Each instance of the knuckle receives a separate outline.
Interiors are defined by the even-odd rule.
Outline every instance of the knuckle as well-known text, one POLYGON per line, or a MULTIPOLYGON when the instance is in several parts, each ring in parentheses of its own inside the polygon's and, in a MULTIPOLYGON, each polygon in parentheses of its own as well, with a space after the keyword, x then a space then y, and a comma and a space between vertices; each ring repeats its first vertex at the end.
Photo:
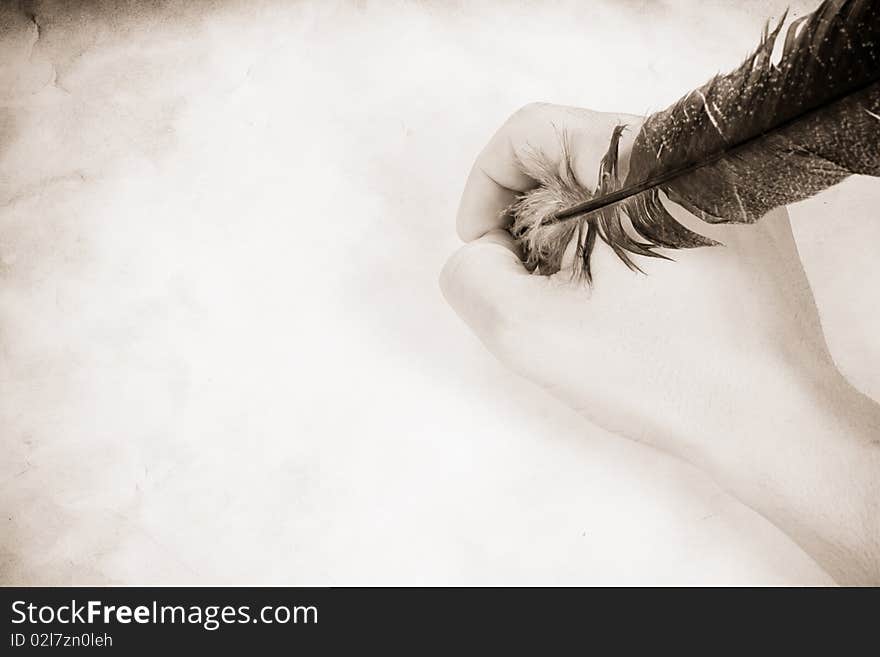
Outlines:
POLYGON ((463 261, 466 257, 466 251, 470 249, 470 245, 465 245, 453 253, 446 261, 440 273, 440 280, 441 288, 446 288, 454 282, 458 277, 461 266, 463 261))
POLYGON ((450 301, 461 295, 462 290, 475 278, 474 273, 481 244, 476 243, 467 243, 450 256, 441 270, 439 278, 439 284, 442 292, 450 301))
POLYGON ((441 271, 439 279, 440 288, 449 303, 478 336, 488 350, 509 369, 521 375, 529 374, 529 355, 532 348, 530 311, 523 304, 522 294, 517 285, 503 286, 492 275, 491 265, 487 265, 487 256, 497 245, 475 242, 464 245, 448 259, 441 271))
POLYGON ((553 107, 551 104, 543 102, 531 102, 522 106, 511 115, 510 122, 528 122, 535 119, 536 117, 544 115, 549 108, 553 107))

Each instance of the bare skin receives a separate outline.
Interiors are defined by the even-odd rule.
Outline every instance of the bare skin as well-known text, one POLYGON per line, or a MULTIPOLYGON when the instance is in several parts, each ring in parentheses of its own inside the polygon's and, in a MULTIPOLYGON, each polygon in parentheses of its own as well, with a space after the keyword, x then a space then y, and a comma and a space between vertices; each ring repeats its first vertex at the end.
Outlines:
POLYGON ((579 181, 592 188, 612 128, 621 122, 631 125, 622 145, 622 172, 625 177, 629 149, 641 118, 544 104, 527 106, 509 118, 480 154, 465 187, 456 224, 466 245, 450 258, 441 275, 441 288, 451 306, 501 361, 578 410, 591 421, 622 436, 652 445, 704 469, 724 488, 784 530, 840 584, 880 584, 880 407, 848 385, 828 354, 814 302, 784 208, 772 212, 754 226, 711 226, 669 203, 670 211, 685 225, 721 242, 726 246, 668 253, 676 262, 640 259, 647 276, 631 272, 600 242, 593 257, 594 287, 588 290, 565 270, 552 277, 531 276, 522 266, 501 214, 516 195, 535 185, 517 166, 517 154, 538 147, 548 156, 559 158, 559 129, 570 134, 579 181))

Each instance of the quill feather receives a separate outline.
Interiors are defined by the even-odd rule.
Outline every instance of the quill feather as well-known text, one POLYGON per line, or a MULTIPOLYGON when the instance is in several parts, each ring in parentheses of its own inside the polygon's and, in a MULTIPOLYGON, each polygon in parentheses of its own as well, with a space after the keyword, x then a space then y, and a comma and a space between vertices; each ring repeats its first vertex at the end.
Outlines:
POLYGON ((758 48, 736 71, 715 77, 665 110, 648 117, 633 143, 628 175, 622 185, 617 175, 617 152, 621 128, 615 130, 602 164, 595 193, 578 185, 570 171, 567 149, 563 149, 568 173, 565 177, 533 155, 523 167, 529 175, 542 168, 541 187, 522 196, 511 209, 513 235, 522 245, 529 266, 545 274, 558 272, 567 241, 578 236, 579 273, 591 280, 589 258, 597 236, 610 245, 619 258, 631 268, 638 269, 630 254, 663 257, 654 248, 689 248, 716 244, 679 224, 662 205, 661 193, 709 223, 752 223, 776 207, 803 200, 853 174, 880 176, 880 0, 825 0, 815 12, 792 23, 786 31, 778 64, 771 59, 786 16, 771 31, 766 27, 758 48), (621 213, 625 213, 640 239, 635 239, 623 227, 621 213))

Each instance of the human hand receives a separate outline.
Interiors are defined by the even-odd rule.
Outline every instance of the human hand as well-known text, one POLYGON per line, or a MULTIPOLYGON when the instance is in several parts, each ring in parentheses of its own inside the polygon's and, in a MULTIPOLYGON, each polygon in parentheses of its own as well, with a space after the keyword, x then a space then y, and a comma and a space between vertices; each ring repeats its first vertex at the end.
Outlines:
POLYGON ((626 176, 628 155, 640 118, 550 105, 530 105, 511 116, 480 154, 466 184, 458 215, 458 233, 468 243, 449 259, 440 277, 441 288, 450 304, 497 358, 603 427, 621 435, 656 446, 701 467, 736 497, 774 522, 841 583, 880 583, 880 486, 880 407, 850 387, 835 367, 825 345, 814 300, 800 262, 786 210, 775 210, 755 225, 709 225, 668 202, 672 215, 684 225, 725 245, 668 253, 676 262, 642 258, 638 262, 646 274, 633 273, 599 240, 592 257, 593 288, 573 279, 566 267, 550 278, 527 273, 505 228, 504 210, 518 195, 536 184, 521 171, 517 157, 531 148, 558 162, 561 156, 559 133, 565 132, 576 158, 572 165, 581 184, 594 180, 612 128, 623 121, 632 127, 621 147, 621 176, 626 176))
POLYGON ((621 168, 625 177, 629 150, 641 118, 549 105, 529 105, 512 116, 480 154, 466 185, 458 217, 458 232, 468 244, 449 260, 440 281, 449 302, 500 361, 553 393, 600 425, 622 435, 650 443, 699 463, 727 458, 725 440, 743 442, 742 434, 775 419, 787 402, 803 399, 805 386, 839 376, 827 353, 814 302, 797 253, 786 210, 776 210, 756 225, 709 225, 668 202, 671 212, 684 226, 720 241, 725 246, 684 251, 665 251, 675 262, 642 258, 637 262, 647 275, 631 272, 602 241, 597 244, 593 259, 594 285, 590 289, 565 269, 551 277, 531 275, 522 267, 504 223, 503 211, 518 194, 535 186, 517 162, 528 149, 538 150, 555 162, 561 159, 559 133, 566 131, 575 154, 574 169, 581 183, 592 187, 612 129, 622 121, 630 126, 621 145, 621 168))

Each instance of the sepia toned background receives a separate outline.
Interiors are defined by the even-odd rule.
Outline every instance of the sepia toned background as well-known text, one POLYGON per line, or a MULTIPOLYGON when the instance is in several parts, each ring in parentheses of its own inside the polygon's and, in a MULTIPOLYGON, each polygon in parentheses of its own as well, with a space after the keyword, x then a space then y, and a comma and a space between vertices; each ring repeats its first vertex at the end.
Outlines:
MULTIPOLYGON (((598 429, 496 363, 445 305, 435 282, 442 264, 458 244, 453 225, 458 194, 474 157, 498 125, 520 106, 536 100, 632 113, 657 111, 716 72, 732 68, 755 45, 764 22, 790 5, 797 16, 814 2, 741 1, 375 2, 305 1, 124 3, 108 2, 9 2, 0 11, 0 584, 824 584, 829 578, 777 530, 687 466, 598 429)), ((876 187, 856 179, 814 202, 834 209, 793 223, 834 356, 856 386, 880 399, 880 297, 874 284, 880 227, 847 221, 847 207, 880 201, 876 187)))

